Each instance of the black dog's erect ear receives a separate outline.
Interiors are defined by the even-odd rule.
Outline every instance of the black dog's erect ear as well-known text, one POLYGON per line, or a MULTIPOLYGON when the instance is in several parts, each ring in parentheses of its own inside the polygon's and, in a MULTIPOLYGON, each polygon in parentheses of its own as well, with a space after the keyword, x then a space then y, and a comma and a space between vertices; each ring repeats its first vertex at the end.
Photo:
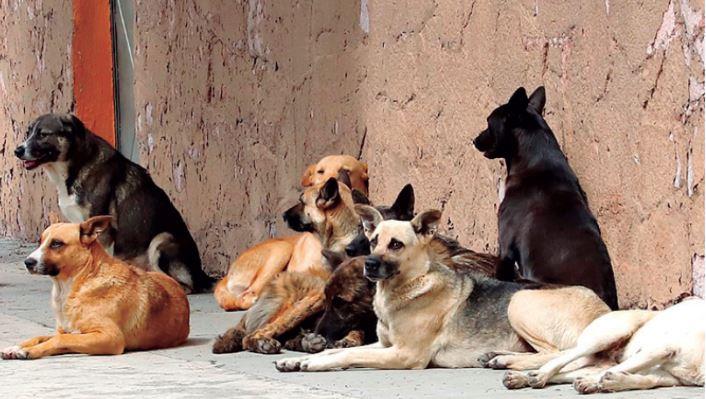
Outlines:
POLYGON ((61 122, 69 126, 72 133, 77 134, 83 134, 85 131, 85 127, 82 121, 76 116, 72 114, 63 114, 60 118, 61 122))
POLYGON ((370 202, 368 198, 364 193, 357 189, 353 189, 351 193, 352 195, 353 203, 356 204, 370 205, 370 202))
POLYGON ((438 210, 427 210, 417 215, 411 222, 413 228, 415 232, 420 235, 427 236, 432 236, 436 233, 441 216, 441 212, 438 210))
POLYGON ((408 184, 403 187, 394 203, 390 208, 395 214, 397 219, 405 221, 411 220, 414 216, 414 211, 415 199, 414 190, 411 184, 408 184))
POLYGON ((358 204, 354 206, 356 212, 361 218, 361 219, 366 237, 370 238, 370 236, 381 222, 384 220, 380 212, 372 206, 358 204))
POLYGON ((542 115, 545 106, 546 100, 545 88, 543 86, 539 86, 530 96, 528 102, 528 106, 536 111, 540 115, 542 115))
POLYGON ((528 99, 526 91, 524 87, 519 87, 513 94, 508 102, 508 103, 513 109, 525 111, 527 107, 528 103, 528 99))
POLYGON ((335 270, 346 258, 345 254, 338 252, 332 251, 327 249, 323 249, 321 253, 328 263, 332 270, 335 270))
POLYGON ((339 192, 338 182, 336 178, 332 177, 328 179, 319 192, 316 202, 317 207, 324 209, 326 209, 336 204, 336 203, 340 197, 339 192))
POLYGON ((349 171, 344 169, 339 169, 338 174, 337 180, 342 183, 346 185, 348 188, 352 188, 352 186, 349 171))

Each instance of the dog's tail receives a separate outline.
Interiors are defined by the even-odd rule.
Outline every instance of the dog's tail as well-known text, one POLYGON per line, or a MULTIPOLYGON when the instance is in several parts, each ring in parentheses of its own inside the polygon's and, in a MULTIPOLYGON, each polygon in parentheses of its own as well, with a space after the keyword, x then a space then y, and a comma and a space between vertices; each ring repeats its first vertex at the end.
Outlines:
POLYGON ((229 275, 225 275, 216 285, 214 291, 214 296, 219 306, 226 311, 231 311, 244 310, 248 309, 252 304, 245 302, 241 291, 241 295, 234 294, 229 288, 229 275))
POLYGON ((150 243, 148 250, 148 257, 149 265, 152 271, 163 272, 173 278, 182 285, 187 293, 210 291, 216 280, 209 276, 201 269, 200 265, 188 266, 182 261, 180 254, 180 248, 173 235, 167 232, 162 232, 154 237, 150 243))

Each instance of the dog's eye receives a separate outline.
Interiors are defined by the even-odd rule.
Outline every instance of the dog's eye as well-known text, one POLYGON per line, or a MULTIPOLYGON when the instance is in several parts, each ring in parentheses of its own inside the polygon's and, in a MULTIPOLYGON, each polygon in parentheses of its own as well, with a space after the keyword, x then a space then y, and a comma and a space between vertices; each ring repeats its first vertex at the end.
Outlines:
POLYGON ((395 239, 392 239, 389 244, 388 247, 389 249, 394 250, 399 250, 403 248, 404 246, 405 245, 401 242, 395 239))
POLYGON ((335 296, 332 301, 333 306, 336 307, 341 307, 347 304, 347 302, 339 296, 335 296))
POLYGON ((50 248, 53 249, 59 249, 64 246, 64 243, 62 241, 56 240, 52 240, 52 241, 50 244, 50 248))
POLYGON ((371 240, 370 241, 370 246, 371 250, 375 248, 377 245, 378 241, 377 237, 375 237, 371 240))
POLYGON ((322 174, 320 175, 324 174, 324 170, 322 168, 321 170, 317 170, 317 174, 322 174))

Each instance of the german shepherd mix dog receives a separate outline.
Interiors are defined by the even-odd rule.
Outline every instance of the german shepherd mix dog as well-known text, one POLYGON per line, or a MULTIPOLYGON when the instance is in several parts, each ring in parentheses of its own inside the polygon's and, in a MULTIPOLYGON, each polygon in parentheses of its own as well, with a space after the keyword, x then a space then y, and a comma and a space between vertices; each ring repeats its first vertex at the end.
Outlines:
POLYGON ((610 310, 594 292, 584 287, 533 287, 511 282, 503 282, 486 277, 468 268, 458 268, 451 258, 439 256, 431 245, 442 213, 436 210, 419 213, 412 221, 383 221, 381 214, 373 207, 358 204, 355 209, 360 214, 370 241, 372 254, 365 259, 364 276, 377 282, 373 308, 378 317, 377 334, 380 342, 362 347, 328 350, 318 354, 275 361, 279 371, 318 371, 356 367, 388 369, 421 369, 431 366, 448 368, 484 366, 489 352, 507 354, 491 359, 512 368, 533 366, 554 356, 550 353, 526 353, 532 349, 544 352, 563 350, 574 345, 579 334, 592 321, 610 310))
POLYGON ((178 346, 186 341, 189 333, 189 304, 184 292, 178 283, 161 272, 147 272, 111 257, 97 241, 100 234, 110 228, 111 216, 97 216, 79 224, 60 223, 51 225, 42 233, 39 247, 24 261, 29 273, 50 276, 53 282, 52 303, 56 319, 57 335, 36 337, 2 351, 2 359, 34 359, 58 354, 77 353, 96 355, 116 355, 128 350, 146 350, 178 346))
MULTIPOLYGON (((358 238, 346 247, 346 254, 354 258, 347 259, 341 254, 323 251, 331 266, 336 265, 334 272, 325 289, 325 301, 324 312, 317 322, 314 332, 302 335, 301 344, 293 340, 284 346, 288 349, 312 353, 319 352, 326 348, 340 348, 357 346, 377 341, 377 336, 375 330, 377 322, 372 303, 375 290, 375 283, 364 276, 365 255, 370 254, 370 244, 365 234, 361 232, 358 238)), ((494 275, 498 259, 492 255, 477 253, 462 247, 453 239, 436 234, 430 244, 435 254, 449 259, 458 267, 467 267, 489 277, 494 275)), ((414 188, 408 184, 402 190, 392 206, 376 206, 384 220, 395 220, 410 221, 414 216, 414 188)), ((369 204, 366 197, 353 202, 360 204, 369 204)))
MULTIPOLYGON (((318 259, 305 270, 282 272, 264 288, 261 296, 242 318, 238 325, 217 338, 213 346, 213 353, 225 353, 246 350, 262 353, 278 353, 282 347, 278 338, 285 338, 293 333, 298 326, 312 322, 323 307, 324 287, 331 273, 331 268, 322 257, 320 249, 317 254, 308 255, 318 259)), ((298 231, 305 231, 314 233, 324 249, 340 252, 358 235, 360 220, 353 208, 353 200, 351 191, 345 183, 330 178, 325 183, 306 189, 300 197, 300 202, 285 213, 285 219, 291 228, 298 231)))
POLYGON ((189 292, 209 291, 214 281, 203 272, 198 249, 184 221, 164 191, 155 184, 145 169, 125 158, 105 141, 88 130, 78 118, 72 115, 47 114, 39 117, 29 125, 26 141, 15 149, 15 155, 22 160, 24 167, 29 170, 41 167, 52 182, 57 188, 61 212, 70 222, 79 223, 97 215, 113 215, 113 223, 100 238, 100 242, 117 257, 131 264, 155 271, 161 270, 174 278, 189 292))
MULTIPOLYGON (((291 236, 266 240, 246 250, 230 266, 227 275, 215 286, 214 295, 219 306, 227 311, 246 310, 257 300, 265 286, 284 270, 291 270, 295 271, 308 268, 307 261, 311 259, 310 253, 318 256, 322 248, 320 243, 312 234, 304 233, 291 236)), ((366 195, 368 191, 368 183, 367 164, 349 155, 331 155, 308 167, 301 178, 301 186, 306 188, 321 184, 332 177, 337 177, 341 174, 347 174, 349 181, 349 187, 366 195)))
POLYGON ((602 316, 591 323, 578 338, 576 346, 561 352, 559 356, 542 366, 539 370, 527 373, 508 371, 503 381, 507 388, 516 389, 525 387, 542 388, 548 384, 573 383, 576 390, 580 393, 610 392, 682 385, 689 386, 704 386, 704 324, 699 316, 703 315, 704 299, 691 298, 662 311, 635 310, 615 311, 602 316))
POLYGON ((570 285, 580 285, 593 289, 613 310, 618 308, 616 289, 611 261, 597 222, 590 210, 586 196, 551 130, 542 116, 545 100, 544 88, 540 87, 528 98, 524 88, 519 88, 507 103, 495 109, 488 118, 488 126, 474 141, 475 147, 490 159, 501 158, 505 160, 507 171, 505 194, 498 211, 499 246, 501 262, 497 275, 499 279, 509 281, 514 279, 518 264, 520 277, 540 282, 570 285))

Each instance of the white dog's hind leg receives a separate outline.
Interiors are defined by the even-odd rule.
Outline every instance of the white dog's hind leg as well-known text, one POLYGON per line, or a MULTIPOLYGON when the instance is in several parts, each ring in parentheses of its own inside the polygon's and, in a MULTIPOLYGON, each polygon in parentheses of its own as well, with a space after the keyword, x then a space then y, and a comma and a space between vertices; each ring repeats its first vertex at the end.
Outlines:
POLYGON ((633 374, 621 372, 616 372, 606 371, 601 378, 598 384, 600 392, 613 392, 629 390, 651 389, 658 387, 667 387, 681 385, 679 380, 670 374, 658 369, 654 369, 646 374, 633 374))

